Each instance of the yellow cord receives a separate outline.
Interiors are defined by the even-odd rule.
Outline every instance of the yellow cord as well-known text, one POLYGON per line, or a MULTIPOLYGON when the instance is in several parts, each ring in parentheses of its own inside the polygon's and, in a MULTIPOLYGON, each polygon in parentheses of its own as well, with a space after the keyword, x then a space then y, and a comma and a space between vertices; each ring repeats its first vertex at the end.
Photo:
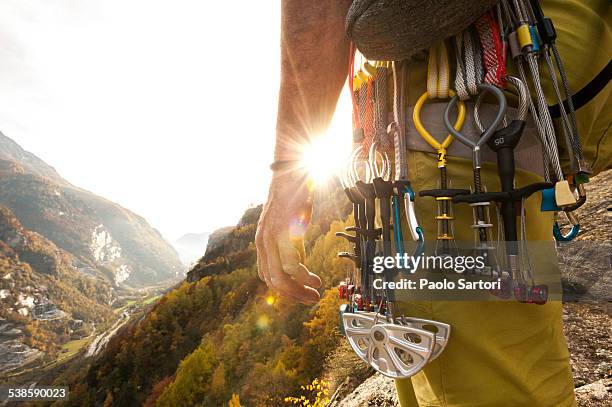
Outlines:
MULTIPOLYGON (((446 150, 453 140, 455 138, 449 133, 442 143, 438 142, 428 131, 423 125, 420 118, 420 114, 423 106, 429 100, 429 95, 426 91, 417 101, 414 107, 413 114, 413 121, 417 132, 438 152, 438 167, 441 168, 446 166, 446 150)), ((464 101, 458 101, 458 115, 453 127, 458 131, 462 129, 465 119, 466 110, 464 101)), ((455 92, 449 89, 449 96, 455 96, 455 92)))
MULTIPOLYGON (((440 41, 432 46, 429 51, 427 83, 427 91, 419 98, 414 107, 413 114, 413 121, 417 131, 438 153, 438 168, 446 167, 446 150, 454 138, 450 133, 444 141, 440 143, 426 130, 421 121, 420 114, 423 106, 427 100, 440 99, 444 99, 455 96, 455 93, 450 89, 449 85, 450 69, 447 50, 444 41, 440 41)), ((459 131, 464 123, 465 117, 465 105, 463 101, 459 101, 458 106, 458 116, 453 128, 459 131)))

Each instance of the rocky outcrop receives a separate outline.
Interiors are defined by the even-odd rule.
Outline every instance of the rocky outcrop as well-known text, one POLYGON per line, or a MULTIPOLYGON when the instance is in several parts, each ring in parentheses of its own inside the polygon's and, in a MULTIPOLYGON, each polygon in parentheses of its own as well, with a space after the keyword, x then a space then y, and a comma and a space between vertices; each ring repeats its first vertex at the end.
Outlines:
POLYGON ((238 223, 235 227, 228 227, 220 229, 212 233, 209 238, 205 254, 192 268, 187 275, 187 281, 194 282, 204 277, 226 272, 244 267, 254 263, 256 258, 255 248, 253 244, 258 220, 262 210, 262 205, 247 209, 238 223))
POLYGON ((395 407, 400 407, 395 388, 394 380, 379 374, 375 374, 367 379, 348 395, 340 400, 333 400, 329 407, 362 407, 366 406, 395 407))
POLYGON ((6 373, 25 365, 32 363, 45 354, 37 349, 31 348, 22 342, 23 334, 22 330, 15 324, 0 318, 0 374, 6 373))
MULTIPOLYGON (((362 407, 366 406, 387 407, 399 407, 399 403, 395 389, 394 381, 379 374, 375 374, 369 378, 343 399, 331 402, 330 407, 362 407)), ((593 383, 576 388, 575 392, 577 402, 580 407, 600 407, 606 405, 612 405, 612 379, 602 379, 593 383)))
POLYGON ((596 382, 577 388, 575 392, 579 406, 584 407, 593 407, 608 406, 612 405, 612 379, 603 379, 596 382))

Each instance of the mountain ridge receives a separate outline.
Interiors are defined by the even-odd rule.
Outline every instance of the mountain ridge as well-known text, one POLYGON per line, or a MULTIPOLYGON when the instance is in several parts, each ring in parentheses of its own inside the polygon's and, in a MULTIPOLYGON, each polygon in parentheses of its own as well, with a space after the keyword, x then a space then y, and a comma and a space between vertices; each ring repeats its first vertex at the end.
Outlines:
POLYGON ((24 149, 16 142, 0 131, 0 157, 7 161, 18 163, 26 170, 32 174, 47 178, 70 185, 67 181, 62 178, 54 167, 51 166, 34 154, 24 149))
POLYGON ((88 267, 106 267, 115 271, 115 284, 124 283, 134 287, 138 287, 176 279, 183 272, 183 267, 174 248, 163 237, 159 231, 154 228, 141 216, 113 202, 74 185, 63 179, 55 169, 33 154, 25 150, 4 134, 0 133, 0 204, 9 208, 26 228, 43 235, 59 247, 71 253, 88 267))

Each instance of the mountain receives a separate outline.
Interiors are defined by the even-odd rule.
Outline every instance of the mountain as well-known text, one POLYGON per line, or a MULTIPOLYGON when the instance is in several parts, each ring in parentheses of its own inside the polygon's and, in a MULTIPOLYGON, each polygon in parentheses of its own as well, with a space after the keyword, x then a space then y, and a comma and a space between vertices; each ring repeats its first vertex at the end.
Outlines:
POLYGON ((183 264, 190 265, 201 257, 207 245, 210 233, 204 232, 206 233, 189 233, 182 236, 173 243, 174 248, 177 250, 179 257, 183 264))
POLYGON ((98 271, 93 269, 87 274, 77 268, 78 261, 69 253, 61 249, 42 236, 25 228, 8 208, 0 206, 0 375, 40 359, 47 362, 55 359, 64 343, 74 339, 79 339, 92 333, 94 324, 101 328, 115 319, 111 307, 116 298, 109 276, 111 272, 107 270, 98 271))
POLYGON ((73 256, 80 269, 110 270, 115 285, 122 283, 136 288, 171 280, 181 273, 183 268, 176 251, 145 219, 119 205, 73 185, 62 178, 54 169, 39 158, 23 149, 11 139, 0 133, 0 204, 10 209, 25 228, 38 233, 73 256))
POLYGON ((204 277, 219 274, 227 273, 239 268, 246 267, 255 262, 256 256, 255 249, 253 243, 257 222, 262 209, 261 205, 256 207, 247 209, 236 226, 222 228, 217 230, 210 235, 204 256, 197 262, 187 274, 187 281, 193 282, 199 280, 204 277))
POLYGON ((69 184, 64 180, 62 179, 55 169, 33 154, 25 150, 14 141, 0 132, 0 158, 9 162, 18 163, 26 172, 43 178, 47 178, 61 184, 69 184))

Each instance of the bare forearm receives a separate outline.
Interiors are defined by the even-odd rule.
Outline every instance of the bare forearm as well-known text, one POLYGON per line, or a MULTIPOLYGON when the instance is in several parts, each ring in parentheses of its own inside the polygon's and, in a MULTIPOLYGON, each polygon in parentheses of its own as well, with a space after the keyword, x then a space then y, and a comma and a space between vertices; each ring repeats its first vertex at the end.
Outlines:
POLYGON ((309 139, 322 133, 330 123, 340 92, 345 81, 348 67, 349 45, 344 29, 344 22, 351 0, 323 0, 317 1, 283 0, 281 15, 281 81, 280 85, 275 156, 275 160, 294 160, 299 152, 297 146, 307 143, 309 139))

